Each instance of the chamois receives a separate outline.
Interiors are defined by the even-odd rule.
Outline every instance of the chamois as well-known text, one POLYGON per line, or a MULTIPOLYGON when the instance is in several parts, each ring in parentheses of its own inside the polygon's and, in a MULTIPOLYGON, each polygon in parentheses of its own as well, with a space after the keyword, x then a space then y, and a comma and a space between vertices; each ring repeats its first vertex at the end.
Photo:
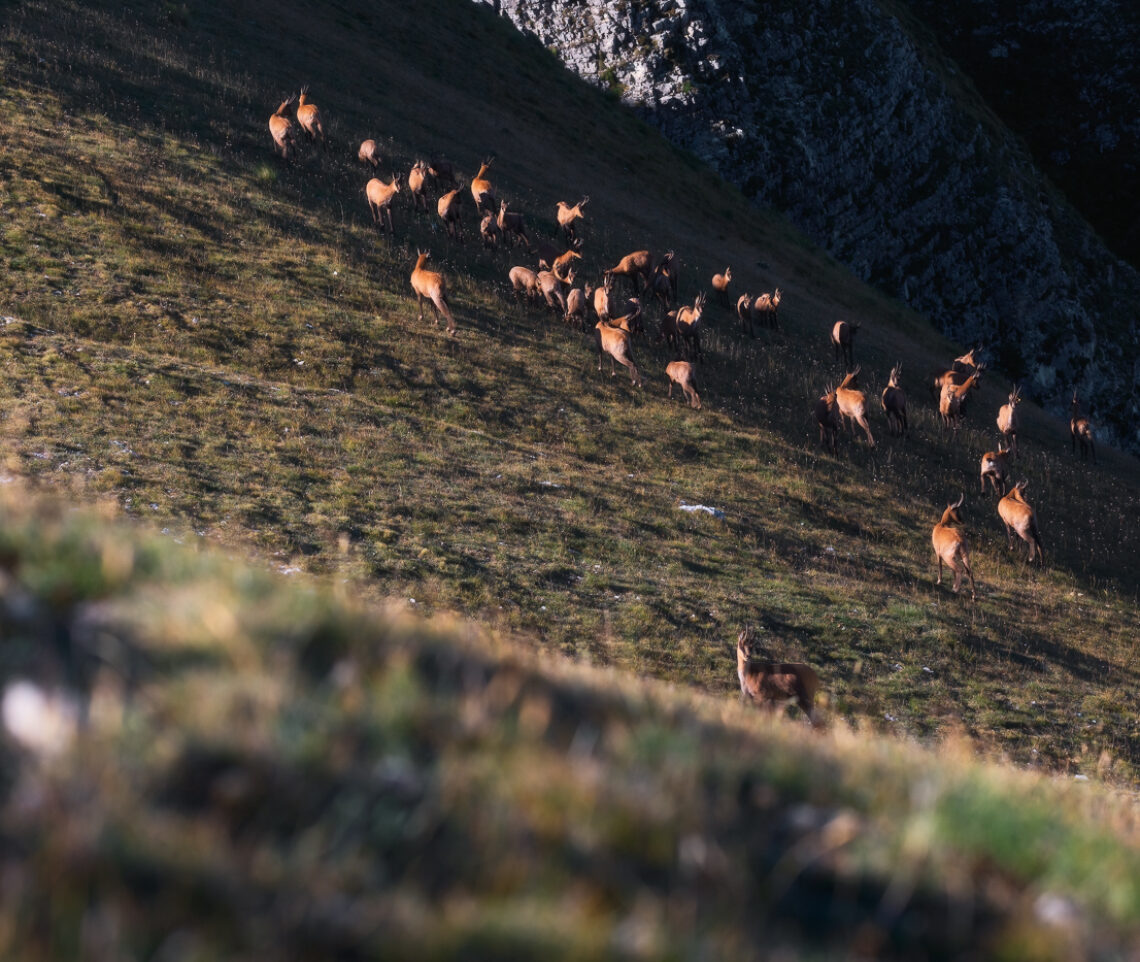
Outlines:
POLYGON ((835 360, 838 364, 842 352, 845 365, 849 370, 853 365, 853 341, 861 326, 859 322, 849 322, 845 320, 840 320, 834 324, 831 333, 831 341, 835 349, 835 360))
POLYGON ((502 238, 502 232, 499 228, 496 215, 489 212, 483 214, 480 226, 480 235, 482 239, 484 247, 496 251, 502 238))
POLYGON ((728 287, 732 279, 731 267, 727 266, 724 273, 716 273, 712 276, 711 283, 712 288, 716 291, 722 301, 728 303, 728 287))
POLYGON ((855 382, 861 368, 857 367, 847 375, 836 389, 836 402, 840 414, 849 424, 853 437, 856 423, 864 430, 870 447, 875 447, 875 442, 869 427, 866 416, 866 395, 861 391, 855 388, 855 382))
POLYGON ((588 306, 592 300, 594 289, 591 284, 586 283, 583 288, 574 288, 567 294, 566 303, 566 322, 575 324, 580 330, 584 330, 588 306))
POLYGON ((563 284, 572 284, 574 277, 573 270, 565 280, 552 271, 540 271, 536 276, 538 291, 545 300, 548 306, 559 311, 562 317, 566 316, 567 308, 563 284))
POLYGON ((950 427, 956 437, 964 411, 964 404, 970 392, 978 385, 982 373, 985 368, 985 363, 979 363, 973 372, 960 384, 947 383, 943 385, 939 401, 939 410, 944 427, 950 427))
POLYGON ((778 309, 782 296, 782 290, 778 287, 771 293, 763 293, 758 295, 751 301, 750 308, 752 320, 760 323, 762 327, 772 330, 779 330, 778 309))
POLYGON ((652 254, 646 250, 641 250, 626 255, 608 273, 615 276, 621 276, 629 279, 635 296, 639 295, 641 291, 640 280, 647 288, 651 284, 654 260, 652 254))
POLYGON ((932 543, 938 566, 938 574, 937 585, 942 583, 943 564, 950 568, 955 576, 953 587, 955 594, 959 591, 963 572, 969 577, 971 589, 971 597, 976 600, 975 582, 970 567, 966 540, 961 530, 950 525, 962 525, 962 520, 958 512, 964 501, 963 492, 956 503, 948 505, 932 532, 932 543))
POLYGON ((644 333, 644 325, 642 319, 642 306, 639 298, 629 298, 625 305, 625 312, 622 316, 611 318, 606 322, 609 326, 619 328, 631 336, 644 333))
POLYGON ((751 309, 752 299, 751 294, 743 293, 737 300, 736 308, 738 317, 741 320, 742 330, 747 330, 750 337, 755 338, 751 309))
POLYGON ((692 364, 686 361, 673 361, 666 365, 666 374, 669 380, 669 396, 671 400, 674 384, 682 389, 689 404, 693 409, 700 410, 702 406, 695 382, 695 370, 692 364))
POLYGON ((314 104, 307 102, 308 86, 301 88, 300 96, 296 113, 298 123, 313 142, 319 143, 321 147, 327 149, 327 142, 321 114, 319 108, 314 104))
POLYGON ((1014 457, 1018 458, 1018 444, 1017 439, 1019 428, 1019 417, 1016 410, 1017 406, 1021 401, 1020 386, 1015 386, 1013 391, 1009 394, 1007 404, 1002 406, 999 410, 996 421, 998 428, 1011 448, 1014 457))
POLYGON ((956 386, 961 385, 984 364, 979 364, 976 357, 978 348, 972 348, 969 352, 954 359, 950 369, 937 374, 933 379, 932 387, 934 400, 938 401, 944 387, 948 384, 956 386))
POLYGON ((607 271, 603 276, 603 284, 595 289, 593 296, 593 306, 599 321, 607 321, 610 316, 610 298, 613 286, 613 274, 607 271))
POLYGON ((666 339, 680 354, 687 354, 697 360, 704 359, 700 344, 700 322, 708 296, 702 291, 697 296, 692 306, 683 306, 667 313, 663 321, 661 334, 657 340, 666 339))
POLYGON ((1015 484, 1014 488, 998 502, 998 512, 1006 528, 1009 551, 1014 549, 1013 535, 1015 531, 1029 546, 1028 562, 1033 564, 1035 557, 1039 566, 1044 564, 1043 553, 1034 509, 1025 499, 1023 493, 1027 485, 1027 480, 1021 480, 1015 484))
POLYGON ((462 198, 461 188, 457 187, 441 196, 437 202, 437 214, 443 221, 449 237, 463 243, 461 210, 462 198))
POLYGON ((986 490, 986 479, 990 480, 994 493, 1004 496, 1007 490, 1008 472, 1008 460, 1009 450, 999 442, 998 450, 985 452, 981 458, 980 469, 980 481, 982 495, 986 490))
POLYGON ((1081 403, 1075 388, 1071 403, 1071 414, 1070 427, 1072 442, 1072 447, 1074 454, 1079 441, 1082 460, 1087 460, 1090 450, 1092 455, 1093 463, 1096 464, 1096 456, 1093 438, 1093 429, 1090 420, 1081 414, 1081 403))
POLYGON ((440 273, 428 270, 424 266, 430 256, 429 252, 418 251, 417 260, 411 276, 411 284, 416 294, 420 312, 419 321, 423 321, 423 303, 426 297, 431 303, 435 314, 435 326, 439 325, 440 314, 448 321, 447 333, 452 335, 456 334, 456 325, 448 303, 446 281, 440 273))
POLYGON ((615 361, 628 368, 633 386, 642 386, 643 382, 632 356, 630 335, 627 331, 609 324, 600 320, 595 327, 598 356, 598 370, 602 370, 602 354, 608 354, 611 358, 611 376, 616 375, 615 361))
POLYGON ((455 176, 453 164, 441 155, 433 155, 429 162, 429 169, 431 174, 441 186, 445 185, 450 189, 456 189, 460 186, 455 176))
POLYGON ((572 248, 552 260, 549 268, 560 278, 565 279, 569 273, 574 260, 581 258, 581 255, 576 249, 572 248))
POLYGON ((899 436, 905 436, 908 430, 906 407, 907 400, 905 393, 900 385, 901 371, 901 364, 897 364, 892 368, 888 385, 882 392, 881 401, 882 409, 886 414, 889 430, 893 433, 897 430, 899 436))
POLYGON ((275 145, 275 151, 280 150, 283 159, 288 160, 296 151, 296 128, 292 121, 285 115, 285 111, 296 101, 298 95, 294 94, 281 103, 269 119, 269 129, 275 145))
POLYGON ((470 184, 470 190, 475 202, 477 210, 484 211, 494 211, 496 203, 493 186, 485 176, 494 158, 488 158, 481 165, 479 171, 470 184))
POLYGON ((366 196, 374 221, 383 232, 386 219, 388 233, 393 235, 394 231, 392 222, 391 207, 395 195, 401 191, 402 174, 395 174, 390 184, 385 184, 378 178, 373 178, 368 181, 365 190, 366 196))
POLYGON ((498 225, 507 244, 513 247, 515 240, 523 242, 529 250, 531 244, 525 230, 523 214, 515 212, 508 212, 508 204, 507 200, 501 200, 497 219, 498 225))
POLYGON ((796 704, 814 727, 817 723, 814 702, 820 683, 816 672, 807 664, 774 662, 765 657, 766 652, 760 652, 753 628, 747 627, 738 633, 737 651, 738 675, 743 703, 752 704, 770 714, 792 701, 796 704))
POLYGON ((540 292, 537 272, 524 266, 518 265, 511 268, 509 272, 509 278, 513 289, 516 294, 523 293, 529 298, 536 297, 540 292))
POLYGON ((589 202, 589 197, 585 196, 573 207, 562 201, 558 202, 556 215, 558 224, 568 242, 572 243, 577 240, 575 226, 575 221, 579 219, 585 219, 581 209, 589 202))
POLYGON ((652 279, 652 292, 662 303, 667 311, 677 302, 677 269, 674 252, 669 250, 653 270, 652 279))
POLYGON ((830 383, 826 388, 824 394, 814 404, 814 413, 819 426, 821 443, 826 447, 830 447, 833 455, 837 455, 837 442, 841 424, 841 419, 836 396, 836 390, 830 383))
POLYGON ((379 146, 376 140, 372 139, 366 139, 361 144, 358 150, 358 161, 369 164, 374 168, 378 168, 381 159, 379 146))
POLYGON ((417 160, 408 175, 407 185, 411 195, 413 210, 422 210, 426 213, 428 212, 427 191, 428 182, 431 177, 430 168, 423 160, 417 160))

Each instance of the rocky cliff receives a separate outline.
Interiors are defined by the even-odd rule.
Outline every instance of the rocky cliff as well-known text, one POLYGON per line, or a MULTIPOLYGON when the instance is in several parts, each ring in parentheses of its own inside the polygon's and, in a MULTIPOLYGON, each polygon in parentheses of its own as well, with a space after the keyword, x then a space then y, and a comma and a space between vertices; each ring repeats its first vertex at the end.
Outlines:
POLYGON ((871 0, 776 0, 766 3, 713 0, 501 0, 501 9, 520 29, 534 35, 583 78, 611 89, 674 142, 694 152, 758 203, 778 209, 861 277, 926 314, 963 345, 983 344, 992 366, 1025 383, 1024 394, 1064 415, 1074 387, 1089 401, 1101 438, 1140 451, 1140 274, 1116 257, 1035 166, 1026 151, 989 110, 967 78, 938 53, 927 29, 905 6, 871 0))

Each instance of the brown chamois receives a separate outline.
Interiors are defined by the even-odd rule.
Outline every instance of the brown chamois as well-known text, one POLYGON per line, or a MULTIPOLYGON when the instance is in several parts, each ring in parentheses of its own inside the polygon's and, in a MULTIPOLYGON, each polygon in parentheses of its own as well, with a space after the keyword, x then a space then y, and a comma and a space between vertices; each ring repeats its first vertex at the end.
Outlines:
POLYGON ((697 296, 692 306, 685 305, 667 313, 662 323, 662 331, 657 341, 665 339, 680 353, 696 360, 703 360, 703 354, 700 344, 700 324, 707 298, 705 293, 701 292, 697 296))
POLYGON ((508 211, 508 204, 507 200, 501 200, 497 220, 498 225, 508 246, 512 248, 516 240, 524 244, 529 251, 531 245, 530 240, 526 233, 523 214, 508 211))
POLYGON ((942 391, 946 384, 961 386, 979 367, 976 355, 979 348, 972 348, 969 352, 954 359, 949 370, 942 371, 934 376, 932 384, 933 396, 936 401, 940 398, 942 391))
POLYGON ((560 200, 557 205, 557 222, 568 242, 572 243, 577 240, 575 225, 575 221, 579 219, 585 219, 581 209, 589 202, 589 196, 584 196, 577 204, 572 207, 560 200))
POLYGON ((477 210, 485 212, 495 210, 496 200, 492 183, 485 176, 494 158, 488 158, 481 165, 479 171, 470 184, 470 190, 475 202, 477 210))
POLYGON ((996 421, 999 430, 1012 451, 1014 458, 1018 458, 1018 446, 1017 439, 1020 421, 1016 408, 1021 401, 1020 386, 1015 386, 1013 390, 1008 396, 1007 404, 1003 405, 999 410, 996 421))
POLYGON ((677 303, 677 267, 674 252, 669 250, 653 270, 652 281, 652 294, 661 301, 667 311, 677 303))
POLYGON ((887 388, 882 392, 881 401, 882 408, 886 414, 889 429, 893 435, 897 430, 898 436, 906 436, 908 428, 906 408, 907 401, 905 393, 900 385, 901 371, 901 364, 897 364, 892 368, 887 388))
POLYGON ((453 336, 456 332, 456 325, 448 303, 446 281, 440 273, 425 269, 425 265, 431 254, 425 251, 418 251, 416 264, 411 275, 411 283, 417 297, 420 312, 418 320, 423 321, 423 303, 426 298, 431 302, 435 315, 435 326, 438 326, 440 316, 445 317, 448 323, 447 333, 453 336))
POLYGON ((847 374, 836 390, 836 401, 840 414, 848 423, 853 436, 856 423, 864 430, 870 447, 875 447, 875 443, 867 421, 866 412, 867 404, 866 395, 855 387, 856 379, 861 369, 858 365, 854 370, 847 374))
POLYGON ((665 371, 669 381, 669 398, 671 399, 674 385, 680 387, 691 408, 700 410, 702 406, 695 382, 695 370, 692 364, 686 361, 673 361, 666 365, 665 371))
POLYGON ((652 282, 654 260, 652 255, 647 249, 628 254, 621 259, 617 265, 608 272, 612 275, 624 277, 629 280, 633 288, 634 296, 640 296, 642 283, 648 288, 652 282))
POLYGON ((849 369, 854 365, 853 358, 853 341, 861 326, 859 322, 849 322, 845 320, 840 320, 834 324, 831 333, 831 341, 835 349, 835 361, 838 362, 842 353, 845 367, 849 369))
POLYGON ((825 448, 830 448, 833 455, 837 455, 837 445, 838 437, 841 426, 841 419, 836 396, 836 390, 830 383, 826 388, 824 393, 814 404, 813 410, 820 430, 820 439, 825 448))
POLYGON ((567 312, 567 306, 563 284, 573 284, 574 274, 572 270, 566 279, 561 278, 552 271, 540 271, 537 275, 538 292, 542 295, 548 306, 558 311, 564 319, 567 312))
POLYGON ((591 284, 586 283, 583 288, 574 288, 567 294, 566 303, 566 322, 572 324, 580 330, 585 330, 586 319, 588 307, 592 300, 594 289, 591 284))
POLYGON ((427 189, 431 174, 429 165, 421 160, 416 160, 407 177, 407 185, 411 195, 413 211, 421 210, 425 213, 429 211, 427 195, 427 189))
POLYGON ((437 202, 437 214, 443 220, 448 236, 453 239, 463 243, 462 228, 462 190, 458 187, 440 196, 437 202))
POLYGON ((1082 460, 1086 460, 1091 451, 1093 463, 1097 464, 1093 434, 1093 428, 1090 420, 1081 414, 1081 403, 1078 397, 1078 391, 1074 389, 1071 405, 1071 413, 1070 428, 1073 452, 1076 453, 1076 447, 1079 441, 1082 460))
POLYGON ((379 145, 375 139, 366 139, 361 144, 358 150, 358 161, 369 164, 374 168, 378 168, 381 158, 379 145))
POLYGON ((1013 532, 1029 545, 1028 563, 1033 563, 1035 558, 1039 566, 1044 564, 1043 553, 1034 509, 1025 499, 1023 493, 1027 485, 1027 480, 1021 480, 998 502, 998 513, 1006 528, 1009 551, 1014 549, 1013 532))
POLYGON ((572 248, 566 251, 554 259, 549 268, 560 278, 565 279, 570 272, 575 259, 581 259, 581 255, 576 249, 572 248))
POLYGON ((751 307, 752 302, 752 298, 750 294, 744 292, 737 300, 736 308, 738 317, 741 321, 742 331, 747 331, 750 337, 755 337, 753 326, 751 307))
POLYGON ((327 149, 327 142, 320 109, 317 105, 307 102, 308 86, 301 89, 296 115, 299 125, 313 142, 319 144, 322 148, 327 149))
POLYGON ((454 172, 454 167, 451 161, 440 155, 433 155, 429 161, 429 169, 431 174, 440 186, 445 186, 451 189, 458 189, 460 186, 454 172))
POLYGON ((502 232, 499 228, 496 215, 488 212, 483 214, 480 226, 480 235, 482 239, 484 248, 493 250, 497 250, 502 239, 502 232))
POLYGON ((281 103, 269 119, 269 129, 275 145, 275 151, 280 150, 283 159, 287 160, 296 153, 296 129, 294 123, 284 114, 297 99, 296 93, 281 103))
MULTIPOLYGON (((624 312, 621 316, 613 317, 606 321, 609 326, 620 328, 632 336, 643 334, 645 329, 642 317, 642 307, 640 299, 635 297, 627 300, 624 305, 624 312)), ((611 311, 615 310, 612 301, 609 306, 611 311)))
POLYGON ((392 235, 394 231, 392 220, 391 208, 394 197, 401 191, 402 174, 395 174, 390 184, 385 184, 378 178, 373 178, 368 181, 365 190, 366 196, 374 221, 381 231, 385 231, 385 220, 387 225, 387 232, 392 235))
POLYGON ((980 467, 980 476, 981 492, 984 496, 986 489, 986 480, 989 479, 995 494, 1005 495, 1008 487, 1008 460, 1009 450, 999 442, 998 450, 985 452, 981 458, 980 467))
POLYGON ((728 287, 732 279, 731 267, 727 266, 724 273, 716 273, 712 276, 711 283, 712 288, 727 302, 727 293, 728 287))
POLYGON ((937 584, 942 584, 942 573, 944 564, 954 572, 955 577, 952 591, 959 592, 963 572, 969 577, 972 599, 976 599, 975 583, 970 567, 966 540, 961 530, 950 525, 961 525, 962 521, 959 511, 964 501, 963 492, 956 503, 948 505, 932 532, 932 543, 938 566, 938 575, 937 584))
POLYGON ((762 293, 756 296, 751 302, 750 308, 752 320, 759 323, 762 327, 772 330, 779 330, 778 307, 782 298, 782 290, 777 287, 772 293, 762 293))
POLYGON ((516 294, 523 293, 529 298, 537 297, 540 292, 537 272, 520 264, 509 269, 509 279, 513 290, 516 294))
POLYGON ((754 705, 771 715, 789 703, 795 703, 814 727, 817 723, 814 703, 820 684, 816 673, 808 664, 775 662, 765 657, 767 653, 760 650, 754 630, 746 626, 738 635, 737 651, 738 671, 742 702, 754 705))
POLYGON ((602 371, 602 356, 607 353, 611 358, 611 377, 616 375, 615 361, 628 368, 633 386, 643 386, 643 381, 632 356, 630 333, 622 328, 614 327, 602 320, 595 325, 596 343, 598 354, 598 369, 602 371))
POLYGON ((970 392, 978 386, 985 364, 980 362, 973 373, 967 377, 965 381, 960 384, 947 383, 943 385, 939 401, 939 410, 942 420, 943 426, 951 428, 955 437, 965 411, 965 402, 970 392))
POLYGON ((593 306, 599 321, 607 321, 610 316, 610 302, 613 286, 613 274, 607 271, 603 276, 603 284, 594 290, 593 301, 593 306))

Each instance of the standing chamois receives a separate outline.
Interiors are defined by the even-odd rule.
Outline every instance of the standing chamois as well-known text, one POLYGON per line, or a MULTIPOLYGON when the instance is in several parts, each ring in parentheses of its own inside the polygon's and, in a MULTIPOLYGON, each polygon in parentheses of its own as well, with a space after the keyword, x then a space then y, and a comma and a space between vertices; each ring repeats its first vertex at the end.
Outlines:
POLYGON ((728 289, 732 279, 731 267, 727 266, 724 273, 715 273, 712 277, 711 282, 712 288, 716 291, 721 302, 725 304, 729 304, 728 289))
POLYGON ((429 182, 432 178, 429 165, 421 160, 417 160, 409 172, 407 179, 407 185, 411 195, 413 211, 421 210, 428 214, 428 207, 427 190, 429 182))
POLYGON ((419 307, 419 322, 423 321, 423 303, 426 298, 431 302, 435 315, 435 326, 438 327, 440 315, 444 316, 448 322, 447 333, 453 336, 456 332, 456 325, 448 303, 446 282, 441 274, 426 269, 425 265, 430 256, 428 252, 418 251, 417 260, 411 276, 411 284, 416 294, 419 307))
POLYGON ((864 430, 870 447, 875 447, 875 442, 868 424, 866 413, 867 404, 866 395, 855 387, 856 379, 861 369, 858 365, 854 370, 847 374, 836 390, 836 401, 840 415, 848 422, 853 437, 856 423, 864 430))
POLYGON ((298 98, 295 93, 281 103, 269 119, 269 129, 275 145, 275 152, 279 150, 283 159, 287 160, 296 153, 296 139, 295 124, 284 114, 298 98))
POLYGON ((897 430, 898 436, 906 436, 908 430, 906 407, 907 401, 905 393, 900 385, 901 371, 901 364, 896 364, 891 371, 888 385, 881 394, 881 405, 887 417, 888 427, 893 435, 897 430))
POLYGON ((782 291, 778 286, 772 293, 761 293, 751 300, 750 308, 752 321, 757 322, 763 327, 772 330, 779 330, 778 308, 782 298, 782 291))
POLYGON ((692 409, 700 410, 702 406, 696 387, 695 376, 695 370, 692 364, 686 361, 672 361, 666 367, 666 374, 669 380, 669 398, 671 399, 674 385, 680 386, 692 409))
POLYGON ((830 449, 833 455, 837 455, 837 441, 842 422, 836 396, 836 389, 830 383, 826 388, 824 394, 814 403, 813 411, 819 427, 821 444, 830 449))
POLYGON ((296 114, 298 123, 312 142, 319 144, 322 148, 327 150, 327 141, 321 113, 319 107, 307 101, 308 86, 301 88, 299 101, 296 114))
POLYGON ((1070 429, 1074 454, 1079 441, 1082 460, 1087 460, 1090 451, 1094 465, 1096 464, 1095 446, 1093 440, 1093 429, 1090 420, 1081 413, 1081 403, 1075 388, 1071 403, 1071 412, 1070 429))
POLYGON ((807 664, 774 662, 766 657, 767 653, 760 650, 754 629, 747 627, 738 633, 737 652, 738 675, 743 703, 754 705, 771 715, 788 703, 795 703, 814 727, 817 723, 814 706, 815 697, 820 685, 816 672, 807 664))
POLYGON ((461 208, 462 200, 461 188, 458 187, 441 196, 437 202, 437 214, 443 221, 449 237, 463 245, 461 208))
POLYGON ((385 184, 378 178, 373 178, 369 180, 365 188, 366 198, 374 221, 382 232, 386 229, 389 234, 394 234, 391 210, 393 199, 401 190, 402 174, 395 174, 390 184, 385 184))
POLYGON ((575 226, 576 219, 585 219, 581 209, 589 202, 589 197, 585 196, 573 207, 562 201, 558 202, 556 215, 558 224, 562 231, 566 240, 570 243, 577 241, 575 226))
POLYGON ((1014 549, 1013 535, 1014 531, 1029 545, 1028 563, 1034 563, 1035 557, 1039 566, 1044 564, 1043 553, 1034 509, 1025 499, 1023 493, 1027 485, 1027 480, 1022 479, 998 502, 998 512, 1006 529, 1009 551, 1014 549))
POLYGON ((1006 494, 1009 469, 1008 464, 1009 450, 999 442, 998 450, 985 452, 981 458, 980 469, 981 494, 985 494, 987 477, 990 481, 994 492, 1003 496, 1006 494))
POLYGON ((1008 396, 1007 404, 1003 405, 999 410, 996 421, 998 429, 1002 434, 1007 445, 1010 445, 1014 458, 1018 458, 1018 434, 1020 421, 1016 409, 1021 400, 1020 387, 1016 386, 1008 396))
POLYGON ((495 197, 493 185, 485 176, 492 163, 493 158, 487 158, 481 165, 477 174, 470 184, 470 190, 478 210, 482 212, 495 211, 497 198, 495 197))
POLYGON ((376 140, 372 139, 366 139, 361 144, 358 150, 358 161, 369 164, 374 168, 378 168, 381 158, 379 146, 376 140))
POLYGON ((963 572, 969 577, 971 589, 971 597, 976 600, 975 582, 970 567, 966 539, 961 530, 951 525, 962 525, 959 510, 964 502, 964 492, 957 501, 947 506, 938 523, 934 526, 932 534, 932 543, 938 566, 938 574, 937 585, 942 583, 943 563, 951 569, 955 576, 953 587, 955 594, 959 591, 963 572))
POLYGON ((703 354, 700 344, 700 323, 707 299, 707 294, 702 292, 697 295, 692 306, 685 305, 667 313, 662 323, 662 329, 658 341, 664 339, 682 356, 687 355, 694 360, 703 360, 703 354))
POLYGON ((652 282, 654 259, 651 253, 647 250, 641 250, 625 255, 616 266, 608 271, 609 275, 625 277, 629 280, 633 288, 634 296, 640 296, 642 284, 648 288, 652 282))
POLYGON ((831 341, 835 349, 835 361, 839 363, 841 352, 845 366, 848 370, 854 365, 853 356, 853 341, 861 326, 859 322, 849 322, 845 320, 840 320, 834 324, 831 333, 831 341))
POLYGON ((981 375, 985 368, 985 363, 979 363, 973 372, 960 385, 949 382, 943 384, 939 401, 939 410, 942 420, 943 428, 950 427, 955 438, 965 410, 965 403, 971 391, 979 385, 981 375))
POLYGON ((643 381, 632 356, 630 333, 619 327, 615 327, 604 321, 599 321, 595 327, 598 356, 598 369, 602 371, 602 356, 607 353, 611 358, 611 376, 616 375, 615 360, 630 370, 631 381, 634 386, 643 386, 643 381))

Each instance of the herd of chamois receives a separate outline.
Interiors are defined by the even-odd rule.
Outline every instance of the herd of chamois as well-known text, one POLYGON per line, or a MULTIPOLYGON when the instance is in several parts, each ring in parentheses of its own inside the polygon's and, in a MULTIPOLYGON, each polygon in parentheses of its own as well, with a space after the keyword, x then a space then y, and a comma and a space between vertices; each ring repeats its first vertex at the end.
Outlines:
MULTIPOLYGON (((376 229, 393 235, 392 207, 396 197, 406 188, 414 212, 429 212, 429 188, 437 188, 436 212, 449 239, 462 245, 464 196, 469 192, 478 219, 481 244, 492 251, 518 247, 534 258, 534 267, 518 264, 508 269, 508 281, 516 296, 542 301, 578 330, 590 330, 590 310, 597 317, 592 329, 600 371, 607 355, 614 375, 618 363, 627 369, 634 387, 645 385, 633 355, 634 338, 645 333, 643 297, 662 305, 658 342, 666 342, 676 356, 665 368, 670 397, 677 386, 692 409, 701 410, 695 364, 705 359, 699 337, 708 295, 699 292, 692 304, 678 304, 678 262, 672 250, 656 259, 648 250, 633 251, 603 273, 600 283, 575 286, 583 242, 577 230, 590 197, 555 204, 560 244, 529 237, 525 216, 499 197, 489 176, 494 158, 485 159, 465 191, 448 159, 434 155, 429 161, 417 160, 406 176, 396 172, 387 183, 374 175, 363 191, 376 229), (617 293, 616 282, 622 278, 631 293, 626 298, 617 293)), ((1010 458, 1017 459, 1020 391, 1016 386, 996 416, 1002 443, 982 456, 980 478, 983 495, 988 481, 999 498, 998 511, 1012 551, 1014 532, 1029 545, 1028 561, 1044 564, 1035 511, 1025 498, 1026 479, 1010 485, 1010 458)), ((819 679, 808 665, 778 663, 761 657, 753 629, 745 628, 738 637, 737 656, 742 699, 769 710, 791 700, 814 722, 813 702, 819 679)), ((845 375, 838 384, 829 385, 813 406, 822 444, 836 455, 842 424, 863 430, 868 446, 876 446, 868 419, 868 398, 856 385, 861 368, 854 361, 854 346, 860 323, 839 319, 829 331, 837 365, 842 360, 845 375)), ((286 161, 296 157, 300 135, 327 150, 328 142, 320 109, 307 100, 308 88, 282 102, 268 121, 275 148, 286 161), (296 124, 287 114, 295 103, 296 124)), ((985 366, 971 349, 933 379, 931 386, 944 429, 957 435, 969 396, 978 386, 985 366)), ((960 513, 964 492, 942 514, 931 535, 940 585, 944 566, 954 574, 953 592, 958 592, 965 574, 975 598, 974 579, 960 513)), ((420 250, 410 279, 423 321, 425 299, 432 305, 436 323, 445 318, 449 335, 457 333, 444 275, 426 268, 430 253, 420 250)), ((742 331, 754 339, 756 327, 779 331, 778 309, 784 292, 778 287, 772 292, 739 295, 735 304, 742 331)), ((895 364, 879 401, 891 434, 908 436, 907 397, 901 385, 901 365, 895 364)), ((1070 428, 1073 451, 1096 460, 1092 426, 1073 392, 1070 428)), ((357 159, 376 170, 382 162, 378 141, 366 138, 358 148, 357 159)), ((732 271, 730 266, 710 279, 721 305, 729 305, 732 271)))

